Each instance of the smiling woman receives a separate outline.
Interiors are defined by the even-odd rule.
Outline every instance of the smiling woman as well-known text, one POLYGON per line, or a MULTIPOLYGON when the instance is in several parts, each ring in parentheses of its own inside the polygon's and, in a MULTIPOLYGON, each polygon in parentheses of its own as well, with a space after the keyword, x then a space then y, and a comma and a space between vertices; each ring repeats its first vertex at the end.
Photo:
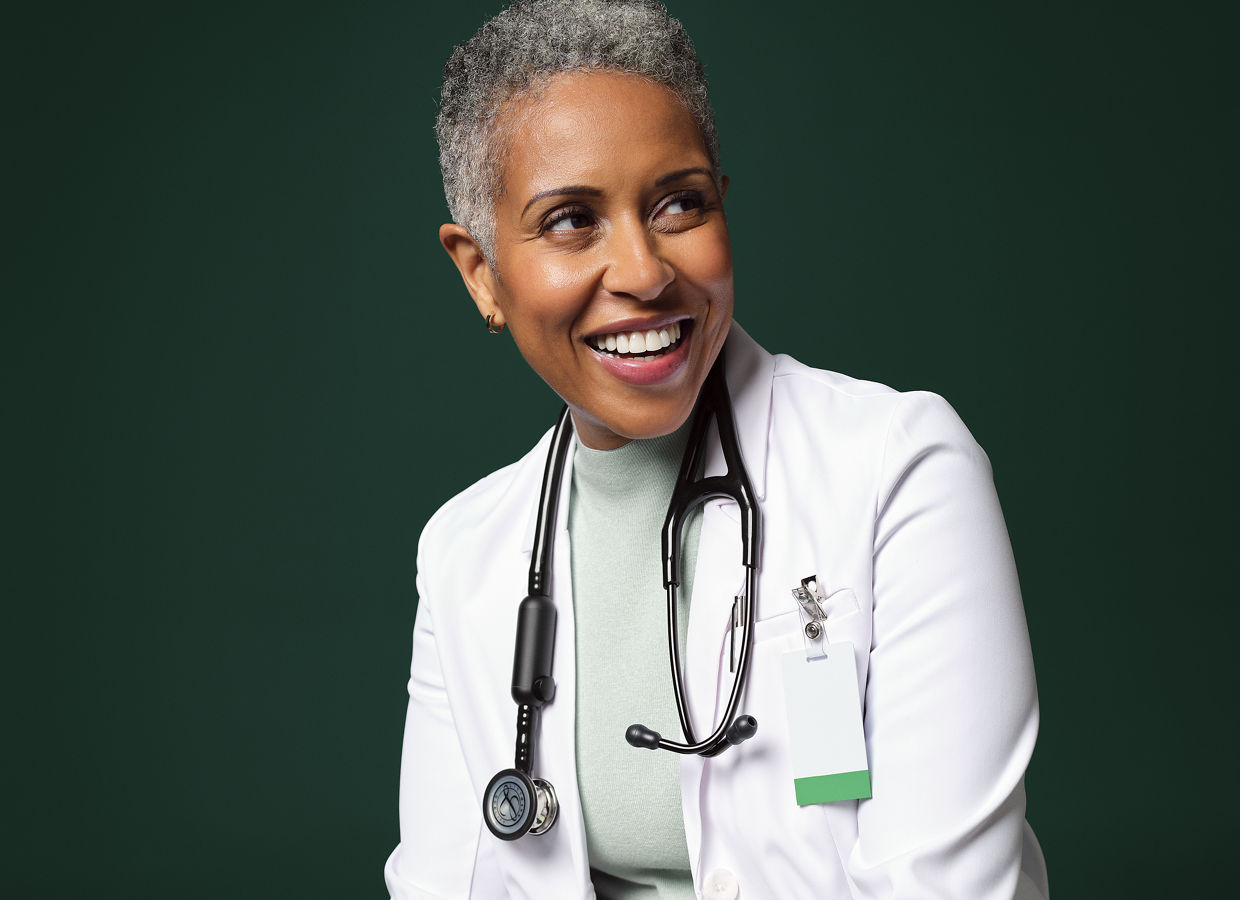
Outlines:
POLYGON ((495 204, 494 243, 490 261, 464 225, 446 224, 439 238, 456 263, 482 316, 507 325, 526 361, 570 407, 577 432, 585 446, 610 450, 630 440, 674 432, 687 418, 728 333, 733 307, 731 255, 723 201, 700 130, 671 90, 638 76, 604 71, 554 75, 535 99, 509 104, 504 190, 495 204))
POLYGON ((902 393, 768 354, 733 323, 733 268, 718 144, 701 66, 681 25, 651 0, 524 0, 489 21, 448 59, 437 131, 451 221, 438 234, 491 333, 510 332, 525 360, 567 406, 559 423, 525 457, 460 493, 432 518, 419 542, 417 612, 401 783, 401 840, 385 871, 392 897, 738 897, 893 897, 1045 898, 1046 866, 1025 817, 1024 774, 1036 738, 1038 707, 1019 587, 987 459, 948 404, 930 393, 902 393))

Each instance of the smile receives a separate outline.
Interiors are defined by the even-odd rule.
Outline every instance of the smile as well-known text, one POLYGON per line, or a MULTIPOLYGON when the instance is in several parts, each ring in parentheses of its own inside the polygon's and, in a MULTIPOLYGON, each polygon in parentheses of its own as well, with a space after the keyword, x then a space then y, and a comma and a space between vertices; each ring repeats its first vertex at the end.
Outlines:
POLYGON ((637 357, 658 356, 676 347, 681 339, 681 323, 677 321, 658 329, 611 333, 590 338, 589 342, 601 353, 609 357, 619 359, 631 359, 637 357))
POLYGON ((634 386, 648 386, 666 382, 687 370, 691 347, 695 333, 694 321, 691 317, 670 322, 654 323, 660 327, 621 331, 587 337, 585 342, 592 352, 594 360, 613 377, 634 386))

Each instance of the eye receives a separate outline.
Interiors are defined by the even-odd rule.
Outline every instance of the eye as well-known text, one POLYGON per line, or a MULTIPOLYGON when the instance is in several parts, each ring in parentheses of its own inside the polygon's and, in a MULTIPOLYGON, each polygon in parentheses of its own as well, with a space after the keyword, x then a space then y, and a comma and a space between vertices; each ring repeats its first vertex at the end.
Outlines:
POLYGON ((584 210, 571 208, 558 211, 550 217, 543 228, 543 232, 558 232, 562 233, 578 231, 589 228, 593 223, 592 217, 584 210))
POLYGON ((678 215, 699 211, 703 205, 702 197, 697 192, 685 192, 674 196, 660 209, 659 214, 678 215))

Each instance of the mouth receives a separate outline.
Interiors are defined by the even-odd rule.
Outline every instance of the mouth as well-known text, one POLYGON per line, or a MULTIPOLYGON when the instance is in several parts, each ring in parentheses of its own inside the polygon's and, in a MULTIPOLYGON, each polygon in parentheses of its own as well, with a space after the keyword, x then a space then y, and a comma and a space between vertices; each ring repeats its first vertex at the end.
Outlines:
POLYGON ((631 320, 615 324, 630 326, 616 331, 587 337, 585 341, 604 371, 620 381, 636 387, 644 387, 669 383, 688 368, 695 321, 690 316, 674 319, 661 319, 644 322, 631 320))
POLYGON ((654 359, 674 352, 692 329, 692 319, 673 321, 657 328, 621 331, 593 336, 587 339, 587 344, 600 354, 612 359, 629 360, 654 359))

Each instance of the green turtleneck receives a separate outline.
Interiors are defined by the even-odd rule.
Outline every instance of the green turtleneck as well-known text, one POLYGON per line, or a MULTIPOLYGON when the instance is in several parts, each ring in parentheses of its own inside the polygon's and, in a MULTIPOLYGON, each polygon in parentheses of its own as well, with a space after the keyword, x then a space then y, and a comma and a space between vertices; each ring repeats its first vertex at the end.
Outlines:
MULTIPOLYGON (((688 436, 689 421, 676 432, 660 438, 632 441, 612 451, 594 450, 576 442, 569 509, 573 598, 576 629, 576 759, 591 874, 598 896, 604 900, 677 900, 695 897, 683 824, 678 755, 630 747, 623 737, 628 726, 640 722, 667 736, 681 737, 668 659, 665 591, 662 584, 662 528, 688 436)), ((701 525, 700 510, 693 514, 684 533, 678 609, 682 650, 701 525)))

